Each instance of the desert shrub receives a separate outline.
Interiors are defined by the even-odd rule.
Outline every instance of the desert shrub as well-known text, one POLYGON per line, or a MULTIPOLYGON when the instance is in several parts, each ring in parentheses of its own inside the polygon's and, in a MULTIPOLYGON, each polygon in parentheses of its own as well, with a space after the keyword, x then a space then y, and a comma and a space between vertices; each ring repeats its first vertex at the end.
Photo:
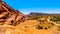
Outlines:
POLYGON ((45 31, 46 30, 49 28, 45 27, 45 31))
POLYGON ((50 28, 50 26, 47 27, 50 28))
POLYGON ((60 21, 60 16, 56 16, 55 18, 54 16, 52 20, 55 21, 60 21))
POLYGON ((35 28, 39 29, 43 29, 43 26, 39 26, 39 25, 35 28))

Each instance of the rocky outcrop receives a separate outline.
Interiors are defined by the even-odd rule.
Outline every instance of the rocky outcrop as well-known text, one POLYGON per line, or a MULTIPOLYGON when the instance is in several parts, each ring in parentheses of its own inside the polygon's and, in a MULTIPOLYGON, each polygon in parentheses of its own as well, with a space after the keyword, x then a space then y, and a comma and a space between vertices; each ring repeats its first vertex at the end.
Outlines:
POLYGON ((0 24, 5 24, 16 25, 25 20, 23 20, 24 18, 24 14, 23 14, 17 10, 15 10, 7 5, 5 2, 3 2, 0 0, 0 24))

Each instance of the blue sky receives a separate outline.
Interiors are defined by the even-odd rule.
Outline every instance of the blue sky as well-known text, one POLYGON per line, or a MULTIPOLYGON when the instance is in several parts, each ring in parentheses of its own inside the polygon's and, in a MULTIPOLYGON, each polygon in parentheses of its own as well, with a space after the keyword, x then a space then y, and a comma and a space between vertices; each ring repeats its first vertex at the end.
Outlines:
POLYGON ((49 13, 60 13, 60 0, 2 0, 5 2, 10 6, 15 9, 20 11, 21 12, 25 14, 27 14, 31 12, 36 12, 49 13))

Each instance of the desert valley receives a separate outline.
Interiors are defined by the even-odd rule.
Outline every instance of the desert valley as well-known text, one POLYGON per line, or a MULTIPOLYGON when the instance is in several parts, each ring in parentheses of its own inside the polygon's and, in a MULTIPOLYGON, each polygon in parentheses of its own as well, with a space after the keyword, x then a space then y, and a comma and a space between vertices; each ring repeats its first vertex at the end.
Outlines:
POLYGON ((24 14, 17 10, 15 10, 9 6, 4 2, 1 0, 0 1, 0 34, 60 34, 60 14, 51 14, 43 13, 39 13, 33 12, 27 15, 24 14))

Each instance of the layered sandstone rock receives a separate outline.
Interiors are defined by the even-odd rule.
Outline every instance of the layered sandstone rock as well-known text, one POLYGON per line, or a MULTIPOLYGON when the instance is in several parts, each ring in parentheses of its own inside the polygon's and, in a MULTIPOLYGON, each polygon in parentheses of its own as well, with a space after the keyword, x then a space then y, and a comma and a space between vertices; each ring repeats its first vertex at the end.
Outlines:
POLYGON ((15 10, 10 7, 4 2, 3 2, 0 0, 0 22, 1 24, 5 24, 16 25, 25 20, 22 19, 24 18, 24 14, 23 14, 20 12, 16 10, 15 10))

